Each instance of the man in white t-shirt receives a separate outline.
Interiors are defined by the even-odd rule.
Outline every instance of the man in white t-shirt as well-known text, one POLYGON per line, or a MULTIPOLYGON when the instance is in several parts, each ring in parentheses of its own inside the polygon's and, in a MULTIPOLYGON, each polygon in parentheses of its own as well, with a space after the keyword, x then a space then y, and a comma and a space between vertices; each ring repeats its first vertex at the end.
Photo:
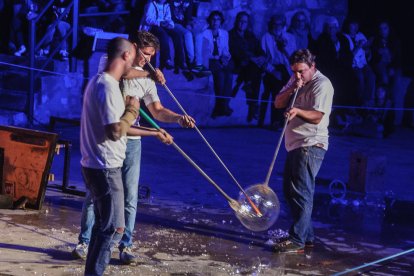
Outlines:
MULTIPOLYGON (((184 127, 194 127, 194 119, 188 116, 180 115, 162 106, 157 93, 157 89, 154 80, 145 75, 143 68, 146 62, 145 57, 149 62, 159 48, 159 42, 157 38, 149 32, 143 31, 139 31, 131 36, 130 39, 137 47, 137 56, 134 62, 133 70, 129 70, 122 81, 123 93, 124 97, 133 97, 140 100, 143 100, 150 112, 157 120, 169 123, 177 123, 184 127)), ((119 244, 120 256, 121 263, 129 264, 134 263, 136 258, 132 251, 132 237, 135 224, 136 212, 138 197, 138 186, 140 170, 141 154, 141 136, 156 136, 163 142, 167 144, 172 144, 172 137, 163 130, 157 131, 146 130, 134 128, 130 128, 127 133, 128 137, 126 151, 126 157, 123 163, 122 170, 122 177, 124 186, 125 202, 125 232, 119 244)), ((75 257, 82 258, 87 254, 87 246, 94 221, 93 206, 89 196, 86 197, 82 211, 81 232, 79 235, 79 243, 72 252, 75 257)), ((155 79, 162 81, 164 79, 162 73, 157 69, 155 79)), ((134 123, 138 125, 138 120, 134 123)))
POLYGON ((108 44, 108 62, 105 70, 90 80, 85 90, 82 110, 80 132, 80 143, 82 174, 86 185, 93 199, 96 220, 92 234, 85 266, 85 275, 102 275, 110 259, 113 247, 118 243, 122 236, 125 228, 124 209, 124 195, 121 168, 125 159, 126 143, 126 133, 139 114, 139 101, 132 97, 123 98, 119 86, 120 79, 131 67, 136 55, 135 46, 127 40, 122 38, 114 38, 108 44))
POLYGON ((328 147, 328 128, 334 90, 329 79, 316 69, 315 62, 315 57, 308 49, 301 49, 294 52, 289 60, 293 74, 288 82, 276 96, 275 103, 275 108, 286 108, 289 104, 290 98, 298 88, 297 97, 292 107, 285 112, 289 121, 285 132, 285 146, 288 152, 285 163, 283 184, 285 197, 289 205, 294 222, 289 230, 289 238, 275 245, 275 251, 282 253, 303 253, 305 246, 313 246, 314 237, 311 219, 316 176, 320 168, 328 147))

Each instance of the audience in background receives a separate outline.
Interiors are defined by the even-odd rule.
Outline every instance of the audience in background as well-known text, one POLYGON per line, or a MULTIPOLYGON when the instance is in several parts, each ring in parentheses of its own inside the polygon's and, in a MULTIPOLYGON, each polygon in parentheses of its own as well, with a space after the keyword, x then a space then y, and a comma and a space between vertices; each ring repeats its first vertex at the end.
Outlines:
POLYGON ((59 37, 60 47, 59 54, 59 58, 63 60, 67 60, 69 56, 68 49, 68 44, 66 39, 64 39, 71 27, 71 26, 67 21, 70 11, 70 9, 67 9, 68 5, 70 4, 71 0, 55 0, 52 8, 48 15, 47 24, 48 26, 46 32, 45 39, 43 43, 42 49, 40 51, 39 55, 44 56, 49 55, 51 45, 53 42, 56 31, 57 31, 59 37))
POLYGON ((367 62, 367 51, 369 51, 368 46, 367 39, 364 34, 359 31, 359 24, 357 21, 350 19, 344 26, 344 36, 348 39, 350 47, 353 57, 352 64, 352 68, 356 81, 356 92, 359 105, 365 105, 372 106, 374 103, 375 77, 374 73, 370 66, 367 62))
MULTIPOLYGON (((387 85, 390 93, 390 98, 392 103, 392 107, 397 108, 403 108, 404 104, 404 92, 400 85, 400 80, 402 72, 401 66, 402 62, 401 53, 401 47, 399 38, 393 33, 389 23, 386 21, 379 22, 377 33, 371 38, 372 50, 372 59, 371 63, 377 78, 378 82, 387 85)), ((395 124, 399 125, 402 121, 403 113, 402 111, 395 111, 395 124)))
POLYGON ((193 5, 192 0, 170 0, 169 2, 171 10, 172 19, 174 22, 174 29, 181 37, 184 42, 184 48, 179 49, 185 57, 185 60, 188 67, 191 67, 194 61, 194 43, 193 36, 190 30, 193 23, 192 13, 193 5))
MULTIPOLYGON (((379 21, 377 32, 368 39, 365 35, 368 30, 360 30, 360 23, 353 19, 346 19, 341 33, 339 21, 334 16, 329 16, 323 26, 323 32, 314 40, 312 34, 317 29, 311 29, 310 21, 318 23, 305 8, 294 11, 289 23, 284 14, 273 15, 269 20, 267 31, 259 41, 257 37, 261 33, 253 33, 250 23, 255 21, 248 12, 242 11, 236 15, 233 27, 228 33, 222 26, 224 17, 222 12, 218 10, 212 12, 208 18, 208 29, 193 15, 206 16, 197 0, 85 0, 79 2, 80 15, 79 26, 92 27, 88 35, 98 31, 122 33, 129 33, 140 28, 151 31, 160 39, 161 47, 159 62, 159 68, 174 69, 174 74, 181 71, 188 80, 213 74, 214 90, 217 99, 211 117, 230 116, 233 110, 228 106, 231 96, 235 97, 241 88, 245 93, 248 108, 247 121, 251 122, 257 119, 258 126, 264 126, 269 102, 273 101, 290 70, 287 60, 293 50, 304 48, 311 49, 318 59, 318 67, 332 80, 335 90, 333 118, 336 125, 344 127, 364 121, 366 113, 363 109, 352 108, 356 105, 366 107, 378 106, 378 91, 387 91, 387 107, 404 109, 410 99, 400 81, 402 76, 402 51, 400 41, 387 21, 379 21), (112 14, 101 16, 101 13, 121 12, 116 15, 112 14), (234 74, 237 76, 234 87, 232 79, 234 74), (263 79, 263 92, 260 88, 263 79)), ((47 0, 20 0, 12 1, 0 0, 0 15, 3 28, 0 38, 0 52, 22 56, 28 54, 28 23, 37 17, 47 0)), ((55 52, 55 47, 60 47, 56 56, 63 60, 68 60, 70 50, 67 45, 71 38, 68 34, 71 27, 71 11, 66 11, 64 15, 60 16, 72 0, 55 0, 52 6, 37 23, 37 42, 41 42, 36 55, 45 56, 55 52)), ((283 119, 282 113, 277 111, 271 106, 271 114, 270 123, 272 128, 278 128, 283 119)), ((400 125, 403 120, 404 111, 387 112, 387 118, 394 118, 393 124, 400 125)))
POLYGON ((17 0, 12 2, 12 13, 10 33, 9 37, 11 50, 13 51, 15 56, 22 56, 27 50, 24 37, 25 32, 24 32, 28 25, 28 20, 34 19, 37 15, 36 13, 37 9, 37 5, 34 1, 21 0, 17 0))
POLYGON ((232 95, 234 97, 241 85, 244 84, 242 88, 246 94, 246 102, 248 106, 248 110, 247 121, 250 122, 254 119, 258 120, 258 102, 263 71, 261 69, 265 61, 260 45, 259 41, 250 29, 249 23, 250 17, 247 12, 242 11, 237 14, 234 24, 234 26, 229 32, 229 46, 231 55, 234 62, 234 72, 238 75, 232 95))
POLYGON ((305 12, 303 11, 297 11, 297 12, 293 14, 290 25, 288 29, 288 32, 292 34, 295 38, 296 45, 297 49, 311 49, 313 48, 314 40, 312 37, 311 33, 310 24, 307 16, 305 12))
POLYGON ((147 3, 141 25, 141 30, 147 30, 157 36, 160 41, 161 46, 160 53, 160 69, 170 69, 175 68, 175 73, 179 72, 178 68, 184 68, 184 62, 183 41, 179 32, 174 29, 175 25, 172 19, 170 5, 164 0, 152 0, 147 3), (173 42, 175 54, 174 57, 174 64, 172 61, 172 56, 169 45, 169 40, 170 36, 173 42))
MULTIPOLYGON (((294 36, 286 31, 286 18, 284 14, 275 14, 270 19, 268 25, 268 31, 263 36, 261 42, 262 49, 264 52, 266 60, 263 66, 265 73, 263 78, 264 90, 261 97, 260 112, 258 122, 258 126, 263 126, 264 123, 269 101, 273 103, 277 94, 289 79, 291 72, 289 61, 289 57, 296 49, 296 44, 294 36)), ((272 103, 270 104, 271 108, 271 119, 270 117, 271 128, 277 129, 282 124, 283 118, 283 110, 276 110, 272 103)))
POLYGON ((224 20, 223 14, 219 10, 214 10, 208 16, 207 20, 209 27, 202 33, 203 39, 202 45, 205 56, 208 61, 208 66, 211 71, 213 76, 214 90, 216 96, 214 109, 211 115, 213 119, 220 116, 230 116, 233 111, 229 106, 229 103, 231 94, 233 77, 233 64, 229 50, 229 39, 228 32, 221 27, 224 20))

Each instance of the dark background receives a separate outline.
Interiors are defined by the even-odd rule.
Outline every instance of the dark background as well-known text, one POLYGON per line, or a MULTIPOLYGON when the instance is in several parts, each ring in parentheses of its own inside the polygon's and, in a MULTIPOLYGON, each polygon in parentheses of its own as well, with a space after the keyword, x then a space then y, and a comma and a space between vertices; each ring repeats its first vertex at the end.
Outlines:
POLYGON ((368 37, 372 36, 376 31, 378 23, 382 20, 386 20, 391 24, 391 28, 400 40, 402 45, 403 69, 403 74, 409 77, 414 77, 414 10, 412 1, 394 0, 349 0, 349 14, 348 16, 356 19, 361 23, 360 30, 368 37))

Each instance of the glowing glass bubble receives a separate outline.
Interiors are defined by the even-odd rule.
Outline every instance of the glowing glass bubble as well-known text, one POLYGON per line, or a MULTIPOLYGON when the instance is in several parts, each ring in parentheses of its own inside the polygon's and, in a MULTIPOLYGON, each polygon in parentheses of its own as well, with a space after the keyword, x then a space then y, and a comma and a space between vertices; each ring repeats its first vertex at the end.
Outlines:
POLYGON ((244 226, 248 229, 252 231, 263 231, 269 229, 276 221, 279 215, 280 209, 280 204, 277 196, 272 189, 271 189, 266 185, 261 184, 257 184, 249 187, 245 191, 247 195, 256 206, 259 210, 261 214, 257 213, 243 193, 240 193, 238 201, 239 205, 238 209, 235 213, 237 217, 244 226))

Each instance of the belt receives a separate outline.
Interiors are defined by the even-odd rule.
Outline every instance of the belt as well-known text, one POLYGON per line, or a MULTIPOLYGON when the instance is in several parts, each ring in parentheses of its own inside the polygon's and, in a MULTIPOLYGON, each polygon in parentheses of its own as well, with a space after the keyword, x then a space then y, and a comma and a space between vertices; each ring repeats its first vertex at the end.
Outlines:
POLYGON ((315 147, 324 148, 324 145, 322 143, 318 143, 314 145, 315 147))

